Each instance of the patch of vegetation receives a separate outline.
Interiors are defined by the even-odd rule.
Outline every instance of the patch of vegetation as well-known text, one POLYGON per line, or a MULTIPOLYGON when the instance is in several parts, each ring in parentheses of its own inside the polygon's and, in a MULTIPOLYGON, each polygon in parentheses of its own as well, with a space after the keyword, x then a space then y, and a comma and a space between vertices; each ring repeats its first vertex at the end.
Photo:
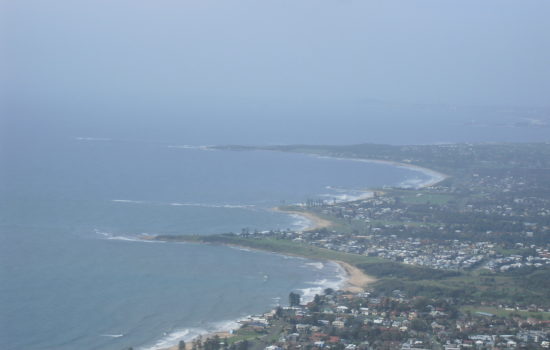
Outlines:
POLYGON ((519 275, 507 274, 481 273, 477 271, 462 272, 445 270, 440 270, 394 262, 379 258, 336 251, 312 246, 307 244, 284 239, 264 238, 248 238, 233 234, 224 234, 220 235, 158 236, 159 240, 201 243, 236 245, 249 248, 319 260, 333 260, 346 262, 359 268, 369 275, 376 277, 378 280, 373 286, 376 290, 389 293, 397 289, 405 292, 410 296, 420 295, 432 298, 454 298, 461 303, 470 304, 479 304, 483 302, 517 303, 545 305, 550 304, 550 268, 528 272, 523 270, 519 275))
POLYGON ((201 243, 224 244, 233 245, 272 252, 320 260, 333 260, 342 261, 354 265, 374 263, 381 263, 385 261, 379 258, 347 253, 316 247, 306 244, 283 239, 265 238, 248 238, 232 234, 223 234, 219 235, 210 235, 200 236, 196 235, 190 236, 157 236, 158 240, 201 243))
POLYGON ((468 312, 472 313, 481 312, 492 314, 501 317, 513 317, 518 316, 524 318, 530 317, 543 320, 550 320, 550 312, 527 311, 511 310, 507 310, 503 308, 492 307, 478 306, 472 306, 468 305, 460 308, 461 312, 468 312))

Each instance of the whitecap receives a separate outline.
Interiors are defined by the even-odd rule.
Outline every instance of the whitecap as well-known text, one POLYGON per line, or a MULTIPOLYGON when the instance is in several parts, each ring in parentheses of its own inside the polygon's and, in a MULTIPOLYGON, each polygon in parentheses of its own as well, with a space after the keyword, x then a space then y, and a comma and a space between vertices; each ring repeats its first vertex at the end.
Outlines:
POLYGON ((103 239, 109 240, 128 241, 132 242, 151 243, 164 243, 166 242, 148 239, 144 237, 152 237, 156 236, 151 234, 129 235, 116 235, 110 232, 100 231, 102 230, 94 229, 95 233, 103 236, 103 239))
POLYGON ((219 208, 240 209, 245 209, 254 208, 255 206, 256 205, 242 204, 210 204, 206 203, 186 202, 173 202, 169 203, 158 203, 161 204, 166 204, 172 206, 183 206, 194 207, 215 208, 219 208))
POLYGON ((306 283, 313 286, 300 289, 297 290, 301 295, 302 302, 305 303, 312 301, 316 294, 322 294, 326 288, 330 288, 336 290, 341 289, 345 285, 347 278, 347 274, 345 270, 338 264, 333 262, 328 262, 329 266, 334 268, 337 272, 337 277, 334 279, 328 279, 324 278, 306 283))
POLYGON ((309 266, 310 266, 315 268, 319 270, 323 269, 324 268, 324 264, 321 262, 310 262, 312 263, 307 263, 304 265, 309 266))
POLYGON ((239 320, 227 320, 209 323, 204 327, 193 327, 181 329, 166 333, 162 338, 156 341, 154 345, 150 346, 141 347, 140 350, 158 350, 165 349, 178 344, 178 342, 182 340, 186 342, 189 342, 198 337, 206 334, 220 332, 230 332, 239 328, 239 320))
POLYGON ((107 138, 89 137, 75 137, 74 139, 78 141, 111 141, 111 139, 107 138))
POLYGON ((127 203, 138 204, 142 204, 146 202, 142 201, 135 200, 123 199, 113 199, 112 202, 121 203, 127 203))
POLYGON ((293 228, 297 231, 304 231, 312 227, 313 225, 313 221, 306 217, 302 215, 298 214, 289 214, 294 220, 292 224, 293 228))
POLYGON ((238 209, 251 209, 257 206, 250 204, 228 204, 224 203, 218 204, 200 203, 194 202, 153 202, 140 200, 122 199, 112 199, 111 202, 119 203, 138 204, 144 204, 164 206, 189 207, 219 208, 238 209))
POLYGON ((411 164, 402 163, 395 161, 391 161, 371 159, 346 158, 340 157, 332 157, 326 156, 312 155, 310 156, 315 157, 321 159, 328 159, 359 162, 384 164, 394 166, 400 168, 419 172, 429 177, 429 179, 416 181, 418 179, 406 180, 401 184, 398 185, 399 187, 410 186, 414 188, 418 188, 430 186, 434 185, 444 180, 447 176, 444 174, 434 170, 411 164))
POLYGON ((215 151, 215 149, 211 148, 214 146, 210 145, 169 145, 168 148, 179 149, 191 149, 205 151, 215 151))
POLYGON ((249 249, 237 246, 230 246, 232 245, 228 246, 229 248, 241 251, 248 252, 254 252, 250 249, 249 249))

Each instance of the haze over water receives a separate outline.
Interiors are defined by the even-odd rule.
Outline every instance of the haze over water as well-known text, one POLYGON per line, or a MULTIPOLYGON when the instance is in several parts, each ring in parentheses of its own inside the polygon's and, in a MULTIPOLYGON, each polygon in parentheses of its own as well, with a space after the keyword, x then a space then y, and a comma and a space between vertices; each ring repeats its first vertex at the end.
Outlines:
POLYGON ((311 198, 338 199, 347 194, 357 196, 368 186, 394 185, 413 178, 420 182, 430 179, 425 175, 411 170, 384 165, 270 152, 234 152, 176 148, 161 144, 74 138, 38 144, 19 138, 10 143, 10 149, 17 149, 17 154, 5 154, 0 191, 0 236, 2 240, 0 303, 2 318, 0 344, 3 349, 120 349, 124 347, 152 348, 173 343, 208 330, 223 329, 246 315, 262 312, 280 303, 284 305, 290 290, 300 291, 307 299, 327 287, 336 288, 342 281, 342 272, 336 265, 258 252, 243 251, 227 247, 145 242, 138 239, 141 234, 206 234, 252 230, 302 228, 305 220, 268 210, 283 201, 294 203, 311 198))
POLYGON ((420 144, 446 142, 548 141, 550 77, 549 1, 537 0, 439 1, 435 0, 345 1, 187 1, 102 0, 86 1, 55 0, 51 1, 23 1, 2 1, 2 61, 0 66, 3 130, 13 129, 15 120, 26 126, 17 134, 32 138, 53 130, 64 136, 84 136, 177 142, 187 144, 363 143, 420 144))
POLYGON ((305 222, 267 209, 283 202, 298 202, 312 197, 331 198, 378 186, 428 179, 417 172, 388 166, 265 152, 210 152, 180 147, 214 144, 352 144, 359 143, 422 144, 461 142, 549 142, 550 50, 549 1, 350 1, 330 2, 308 1, 102 1, 1 1, 2 24, 0 78, 0 345, 4 349, 119 349, 130 346, 149 348, 169 344, 206 330, 217 329, 247 314, 262 312, 279 302, 284 304, 291 289, 308 295, 341 282, 339 269, 334 265, 224 247, 136 242, 137 234, 206 234, 253 229, 301 228, 305 222))

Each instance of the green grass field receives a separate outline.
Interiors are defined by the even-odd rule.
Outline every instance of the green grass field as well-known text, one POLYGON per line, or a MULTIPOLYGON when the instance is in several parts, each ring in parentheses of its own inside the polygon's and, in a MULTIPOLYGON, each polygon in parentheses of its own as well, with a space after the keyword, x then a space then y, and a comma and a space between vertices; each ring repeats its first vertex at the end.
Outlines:
POLYGON ((326 260, 343 261, 359 268, 369 275, 376 277, 377 281, 371 287, 388 292, 397 289, 405 291, 411 295, 421 295, 434 298, 445 297, 457 298, 468 304, 486 302, 496 302, 506 304, 520 303, 527 305, 547 300, 548 289, 536 282, 547 277, 540 271, 518 276, 491 273, 480 270, 457 272, 431 269, 417 266, 407 265, 379 258, 330 250, 309 245, 305 243, 282 239, 268 238, 247 238, 235 235, 224 235, 193 236, 164 236, 157 239, 172 241, 180 241, 213 244, 226 244, 289 255, 294 255, 316 260, 326 260), (531 278, 527 284, 523 278, 531 278))
POLYGON ((462 312, 471 312, 472 314, 476 312, 481 312, 493 314, 500 317, 507 317, 511 315, 518 315, 523 318, 533 317, 534 318, 544 320, 550 320, 550 312, 531 312, 527 311, 507 310, 503 308, 490 307, 480 306, 464 306, 460 308, 462 312))

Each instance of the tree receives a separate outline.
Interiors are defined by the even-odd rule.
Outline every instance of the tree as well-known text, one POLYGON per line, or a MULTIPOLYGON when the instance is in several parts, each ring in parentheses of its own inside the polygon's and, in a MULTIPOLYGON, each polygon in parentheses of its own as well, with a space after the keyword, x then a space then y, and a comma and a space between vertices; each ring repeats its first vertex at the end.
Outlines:
POLYGON ((317 293, 314 298, 314 302, 315 304, 319 304, 321 303, 321 299, 319 295, 317 293))
POLYGON ((249 344, 249 343, 246 339, 237 343, 237 350, 248 350, 249 344))
POLYGON ((300 304, 301 298, 299 294, 297 293, 291 292, 289 295, 289 302, 290 306, 299 306, 300 304))
POLYGON ((424 320, 416 318, 412 320, 410 326, 412 330, 419 331, 424 331, 428 330, 428 324, 424 320))

